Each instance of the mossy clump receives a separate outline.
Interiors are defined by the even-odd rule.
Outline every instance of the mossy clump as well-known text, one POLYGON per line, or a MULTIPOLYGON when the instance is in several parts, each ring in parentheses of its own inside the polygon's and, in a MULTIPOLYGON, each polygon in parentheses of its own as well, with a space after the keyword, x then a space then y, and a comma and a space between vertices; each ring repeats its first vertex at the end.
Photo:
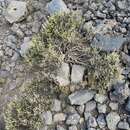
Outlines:
POLYGON ((94 54, 86 63, 86 72, 85 79, 87 82, 87 86, 93 89, 98 90, 99 93, 105 93, 105 92, 110 90, 111 89, 111 85, 117 81, 122 79, 121 71, 122 72, 120 61, 119 53, 113 52, 109 54, 102 52, 99 51, 94 49, 94 51, 89 52, 94 54))
POLYGON ((81 22, 83 20, 79 20, 74 12, 70 12, 72 13, 62 13, 51 16, 44 24, 39 34, 34 37, 32 41, 32 45, 27 54, 26 55, 26 59, 28 62, 29 63, 38 70, 38 68, 42 68, 44 72, 54 72, 52 71, 59 67, 60 63, 64 61, 67 50, 73 46, 74 46, 83 42, 83 38, 81 34, 78 31, 80 30, 81 22))
POLYGON ((16 99, 16 100, 10 102, 7 106, 4 113, 5 113, 4 115, 5 119, 6 127, 7 130, 37 130, 37 128, 40 128, 43 124, 43 122, 40 117, 42 112, 47 110, 50 109, 50 108, 52 104, 52 96, 51 91, 49 85, 50 85, 48 80, 44 80, 40 81, 33 81, 33 83, 25 88, 23 92, 24 92, 22 97, 20 99, 16 99))
POLYGON ((24 98, 23 99, 11 102, 8 106, 7 110, 6 108, 5 117, 6 129, 9 130, 36 130, 36 128, 38 128, 41 123, 39 116, 38 110, 37 110, 35 105, 37 105, 32 103, 28 100, 29 99, 24 98))
MULTIPOLYGON (((116 80, 120 79, 121 75, 121 71, 119 54, 116 52, 110 53, 104 52, 96 48, 92 47, 91 46, 91 42, 89 41, 85 41, 80 29, 82 25, 83 21, 83 19, 82 18, 78 18, 77 14, 73 12, 69 12, 71 13, 62 13, 56 14, 50 17, 49 18, 45 23, 41 31, 36 37, 33 41, 33 45, 31 49, 29 51, 27 55, 27 59, 29 59, 30 63, 33 65, 37 66, 36 69, 37 72, 39 67, 40 69, 40 73, 42 72, 46 74, 52 74, 53 72, 57 72, 56 70, 60 67, 60 63, 65 62, 69 63, 70 64, 76 64, 81 65, 86 67, 85 81, 87 81, 87 86, 91 87, 90 88, 98 90, 100 92, 102 92, 110 89, 110 85, 107 84, 110 84, 116 80)), ((89 32, 85 33, 89 35, 89 32)))

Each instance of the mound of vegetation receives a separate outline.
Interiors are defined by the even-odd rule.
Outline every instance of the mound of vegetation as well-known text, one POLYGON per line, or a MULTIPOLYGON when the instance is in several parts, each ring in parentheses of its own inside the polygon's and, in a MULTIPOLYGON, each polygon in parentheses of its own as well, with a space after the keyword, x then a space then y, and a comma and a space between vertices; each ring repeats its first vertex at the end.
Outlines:
MULTIPOLYGON (((120 79, 121 75, 121 70, 119 56, 116 52, 111 53, 103 52, 96 48, 91 47, 91 43, 90 40, 87 40, 87 36, 89 36, 89 32, 84 33, 86 34, 85 39, 82 34, 82 30, 83 18, 78 17, 75 13, 71 12, 67 13, 58 14, 51 16, 46 23, 44 23, 43 27, 40 33, 33 38, 32 46, 31 47, 26 55, 25 59, 30 67, 32 72, 39 73, 40 77, 37 81, 32 83, 30 86, 26 86, 24 93, 24 97, 20 99, 10 103, 5 111, 5 118, 6 122, 7 130, 21 130, 21 128, 29 130, 34 130, 41 125, 40 115, 44 110, 48 110, 51 103, 51 100, 54 93, 51 93, 52 89, 49 84, 44 85, 45 81, 49 83, 51 75, 56 73, 60 66, 63 61, 69 64, 77 64, 86 67, 86 72, 84 78, 87 87, 97 90, 103 93, 110 89, 110 84, 116 80, 120 79), (41 77, 45 79, 44 81, 41 77)), ((62 86, 59 86, 60 90, 62 86)))
POLYGON ((5 116, 6 129, 9 130, 36 130, 43 125, 43 122, 40 116, 42 113, 43 112, 49 110, 51 106, 53 97, 52 91, 51 87, 50 89, 51 83, 46 79, 41 80, 43 81, 39 81, 37 80, 39 79, 35 80, 29 85, 24 88, 23 92, 23 96, 18 99, 17 99, 13 101, 8 104, 5 110, 5 116))

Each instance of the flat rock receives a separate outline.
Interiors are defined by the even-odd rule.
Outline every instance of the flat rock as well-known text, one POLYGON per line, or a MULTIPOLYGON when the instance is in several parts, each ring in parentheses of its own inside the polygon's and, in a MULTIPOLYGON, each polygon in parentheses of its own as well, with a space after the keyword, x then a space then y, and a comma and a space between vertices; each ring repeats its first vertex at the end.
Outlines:
POLYGON ((63 0, 52 0, 51 2, 47 4, 47 7, 46 7, 49 14, 52 15, 56 13, 66 12, 70 11, 69 10, 63 0))
POLYGON ((18 1, 10 1, 10 2, 6 10, 5 15, 6 20, 10 23, 18 22, 22 20, 23 20, 23 19, 25 16, 27 12, 27 3, 26 2, 18 1))
POLYGON ((72 67, 71 80, 72 83, 77 83, 82 82, 84 74, 85 68, 85 67, 78 65, 73 65, 72 67))
POLYGON ((126 40, 126 38, 124 38, 121 36, 116 36, 102 35, 96 35, 96 36, 93 41, 92 44, 93 47, 96 47, 109 52, 112 51, 119 50, 123 44, 126 40))
POLYGON ((70 95, 69 94, 69 98, 71 105, 82 105, 86 103, 92 99, 94 97, 95 93, 94 91, 88 90, 81 90, 76 92, 75 92, 70 95))
POLYGON ((108 128, 111 130, 116 130, 117 125, 120 120, 120 117, 118 113, 114 112, 110 112, 107 116, 106 119, 108 128))

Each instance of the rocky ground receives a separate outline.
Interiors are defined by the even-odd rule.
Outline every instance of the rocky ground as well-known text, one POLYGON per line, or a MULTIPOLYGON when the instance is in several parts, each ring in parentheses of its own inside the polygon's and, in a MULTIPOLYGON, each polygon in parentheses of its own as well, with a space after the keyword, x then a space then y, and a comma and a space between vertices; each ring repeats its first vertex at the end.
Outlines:
MULTIPOLYGON (((80 91, 73 92, 74 85, 72 88, 72 94, 67 97, 68 102, 63 101, 63 95, 59 96, 59 99, 54 99, 54 105, 51 110, 46 111, 42 116, 46 121, 46 127, 41 130, 53 129, 60 130, 106 130, 108 129, 113 130, 117 129, 130 130, 130 90, 129 86, 130 72, 130 9, 130 0, 64 0, 65 4, 62 8, 66 9, 66 5, 68 9, 80 11, 80 15, 81 15, 85 18, 84 29, 89 29, 93 31, 96 35, 93 40, 93 46, 97 46, 102 49, 107 51, 111 51, 115 50, 122 52, 122 62, 124 66, 123 71, 123 75, 125 76, 125 80, 120 82, 114 86, 112 91, 111 91, 106 95, 97 94, 93 91, 86 90, 86 91, 78 90, 80 91)), ((47 4, 51 1, 47 0, 20 0, 16 1, 10 0, 0 0, 0 108, 2 108, 18 91, 19 86, 26 80, 30 77, 26 73, 26 67, 21 62, 22 57, 28 47, 27 46, 31 39, 34 34, 38 33, 42 25, 45 21, 49 13, 53 13, 49 7, 47 11, 47 4)), ((71 82, 75 83, 82 80, 84 73, 84 68, 75 64, 72 68, 71 82)), ((60 76, 61 78, 64 72, 65 74, 65 80, 60 83, 65 84, 71 81, 66 78, 69 74, 69 67, 65 64, 62 69, 60 76)), ((2 119, 0 129, 3 130, 2 119)))

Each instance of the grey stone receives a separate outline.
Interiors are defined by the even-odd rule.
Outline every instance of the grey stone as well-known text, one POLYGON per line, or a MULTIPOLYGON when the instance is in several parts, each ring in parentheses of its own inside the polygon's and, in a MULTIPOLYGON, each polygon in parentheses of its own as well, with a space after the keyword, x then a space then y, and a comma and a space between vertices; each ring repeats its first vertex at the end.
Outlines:
POLYGON ((112 102, 111 103, 110 101, 109 106, 111 109, 112 110, 118 110, 118 103, 112 102))
POLYGON ((98 115, 97 120, 97 122, 100 128, 104 128, 106 125, 105 116, 103 114, 99 114, 101 115, 98 115))
POLYGON ((96 102, 94 101, 89 101, 88 103, 87 101, 85 108, 85 112, 91 112, 95 110, 96 108, 96 102))
POLYGON ((126 83, 122 81, 118 82, 114 85, 115 91, 114 89, 113 94, 116 98, 116 102, 117 101, 120 103, 124 103, 124 100, 127 99, 127 98, 130 94, 130 90, 128 86, 128 83, 126 83))
POLYGON ((79 114, 83 114, 84 112, 84 110, 85 106, 83 105, 79 106, 76 107, 78 108, 76 108, 79 114))
POLYGON ((69 12, 69 10, 63 0, 52 0, 51 2, 47 4, 47 7, 46 7, 49 14, 52 15, 56 13, 67 12, 69 12))
POLYGON ((65 128, 59 125, 57 125, 56 130, 67 130, 65 128))
POLYGON ((124 0, 122 1, 117 1, 117 6, 118 4, 119 9, 126 9, 127 8, 126 3, 126 1, 124 0))
POLYGON ((73 65, 72 67, 71 80, 72 83, 77 83, 82 82, 84 74, 85 68, 85 67, 78 65, 73 65))
MULTIPOLYGON (((70 70, 69 65, 66 63, 62 63, 61 68, 60 67, 57 73, 56 80, 59 84, 61 86, 66 86, 70 84, 69 76, 70 70)), ((55 80, 55 77, 54 78, 55 80)))
POLYGON ((126 110, 130 112, 130 97, 129 97, 125 107, 126 110))
POLYGON ((51 111, 46 111, 48 112, 44 112, 42 115, 42 119, 46 125, 51 125, 52 123, 52 115, 51 111))
POLYGON ((105 102, 107 98, 105 95, 100 94, 96 94, 94 98, 96 102, 102 103, 101 104, 105 102))
POLYGON ((69 114, 73 114, 77 113, 76 109, 72 106, 68 105, 67 105, 66 109, 66 113, 69 114))
POLYGON ((87 122, 87 126, 88 128, 92 127, 96 127, 97 125, 97 123, 95 117, 92 116, 88 118, 87 122))
POLYGON ((98 129, 93 128, 89 128, 86 130, 96 130, 98 129))
POLYGON ((66 124, 69 125, 75 125, 79 122, 80 118, 79 114, 72 114, 70 115, 69 115, 66 121, 66 124))
POLYGON ((107 106, 105 105, 107 104, 98 104, 97 107, 99 113, 106 113, 107 106))
POLYGON ((89 112, 85 112, 84 115, 85 120, 87 121, 90 116, 91 118, 92 114, 89 112))
POLYGON ((78 130, 76 126, 71 126, 70 125, 69 130, 78 130))
POLYGON ((92 28, 91 32, 92 31, 95 35, 96 33, 96 35, 95 39, 96 37, 98 41, 98 37, 101 36, 105 37, 105 36, 109 37, 111 35, 107 35, 111 33, 115 25, 116 27, 117 23, 115 20, 96 20, 96 26, 92 28))
POLYGON ((126 24, 130 24, 130 17, 126 18, 124 18, 123 22, 128 23, 126 24))
POLYGON ((115 51, 120 49, 123 44, 126 40, 126 38, 124 38, 121 36, 115 36, 101 35, 96 35, 96 36, 93 41, 92 44, 93 47, 96 47, 109 52, 111 51, 115 51))
POLYGON ((107 125, 110 130, 116 130, 117 125, 120 120, 120 117, 118 113, 114 112, 110 112, 106 117, 107 125))
POLYGON ((129 130, 130 128, 129 129, 129 124, 125 121, 120 121, 118 124, 118 128, 124 130, 129 130))
POLYGON ((94 97, 95 93, 94 91, 88 90, 81 90, 76 92, 75 92, 70 95, 69 94, 69 98, 71 105, 82 105, 86 103, 92 99, 94 97))
POLYGON ((0 116, 0 130, 5 130, 5 127, 6 123, 5 125, 4 115, 2 113, 0 116))
POLYGON ((48 126, 43 126, 43 127, 36 129, 39 130, 48 130, 48 126))
POLYGON ((57 111, 61 111, 61 101, 60 101, 56 99, 54 99, 53 102, 52 111, 59 112, 57 111))
POLYGON ((124 63, 129 66, 130 66, 130 56, 126 54, 125 54, 123 51, 121 55, 122 57, 123 63, 124 63))
POLYGON ((33 22, 32 28, 32 32, 37 33, 39 32, 41 24, 37 21, 33 22))
POLYGON ((18 24, 14 23, 12 27, 11 26, 11 31, 15 34, 20 38, 23 38, 24 36, 24 34, 21 29, 20 29, 18 24))
POLYGON ((30 37, 24 37, 24 41, 22 45, 21 44, 20 55, 23 57, 27 56, 26 55, 26 54, 31 47, 32 45, 32 40, 31 42, 30 37))
POLYGON ((53 118, 55 119, 53 119, 55 123, 56 122, 60 122, 65 121, 66 117, 66 114, 62 113, 56 113, 53 118))
POLYGON ((97 11, 96 15, 98 18, 102 18, 102 19, 106 18, 106 14, 104 14, 99 11, 97 11))
POLYGON ((11 1, 9 4, 5 13, 5 17, 7 21, 11 23, 18 22, 22 20, 23 20, 23 19, 25 16, 27 12, 27 3, 26 2, 18 1, 11 1))

